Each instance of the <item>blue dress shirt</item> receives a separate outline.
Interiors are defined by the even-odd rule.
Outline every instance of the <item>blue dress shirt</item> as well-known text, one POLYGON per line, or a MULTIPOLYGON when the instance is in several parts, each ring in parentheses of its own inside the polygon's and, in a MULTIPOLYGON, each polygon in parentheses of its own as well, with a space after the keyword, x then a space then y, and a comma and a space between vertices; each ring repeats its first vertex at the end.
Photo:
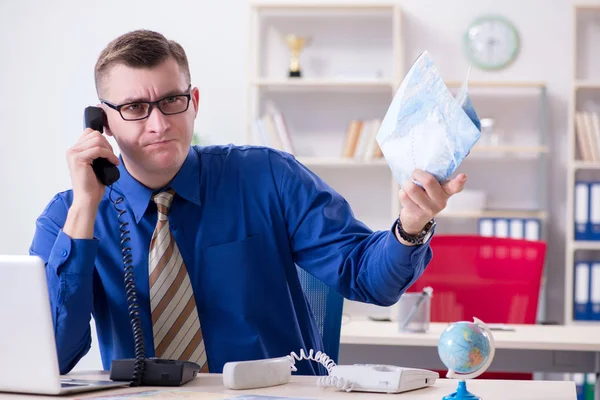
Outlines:
MULTIPOLYGON (((373 231, 356 219, 344 198, 289 154, 268 148, 229 145, 224 146, 192 147, 182 167, 169 186, 177 192, 167 218, 190 276, 203 332, 210 372, 220 372, 227 361, 279 357, 304 350, 322 351, 322 340, 304 298, 296 268, 297 264, 349 299, 389 306, 421 275, 431 256, 429 244, 409 247, 400 243, 391 230, 373 231)), ((49 203, 37 220, 30 253, 45 259, 60 370, 64 375, 91 349, 90 317, 94 317, 104 369, 109 369, 113 359, 134 358, 134 344, 125 295, 118 215, 108 195, 125 198, 119 206, 128 210, 122 218, 128 225, 147 356, 154 357, 148 282, 148 258, 149 244, 157 219, 156 205, 151 201, 153 191, 135 180, 120 163, 121 178, 106 193, 99 206, 93 239, 72 239, 62 231, 74 195, 71 190, 58 193, 49 203)), ((298 374, 317 374, 318 369, 314 362, 297 362, 298 374)))

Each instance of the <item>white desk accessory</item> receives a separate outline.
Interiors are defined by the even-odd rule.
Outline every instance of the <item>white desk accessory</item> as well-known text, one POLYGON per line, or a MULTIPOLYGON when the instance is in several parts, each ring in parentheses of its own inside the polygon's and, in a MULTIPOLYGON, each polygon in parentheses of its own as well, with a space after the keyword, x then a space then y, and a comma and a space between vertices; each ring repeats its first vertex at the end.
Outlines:
POLYGON ((286 357, 257 360, 233 362, 226 363, 223 368, 223 385, 229 389, 250 389, 274 386, 288 383, 291 375, 290 360, 286 357))
POLYGON ((341 365, 335 366, 329 376, 319 378, 319 386, 331 386, 348 391, 380 392, 387 393, 398 393, 423 388, 428 386, 432 386, 439 377, 439 373, 423 369, 409 368, 387 365, 366 364, 366 365, 357 364, 355 365, 341 365))

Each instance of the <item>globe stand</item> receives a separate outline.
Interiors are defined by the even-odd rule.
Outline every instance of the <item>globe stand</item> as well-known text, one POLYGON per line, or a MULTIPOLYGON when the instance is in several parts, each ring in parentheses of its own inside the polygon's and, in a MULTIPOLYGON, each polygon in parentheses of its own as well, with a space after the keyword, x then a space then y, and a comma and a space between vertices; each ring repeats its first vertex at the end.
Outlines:
POLYGON ((458 381, 458 386, 457 391, 449 395, 444 396, 442 400, 481 400, 481 398, 473 394, 467 390, 466 383, 464 380, 458 381))

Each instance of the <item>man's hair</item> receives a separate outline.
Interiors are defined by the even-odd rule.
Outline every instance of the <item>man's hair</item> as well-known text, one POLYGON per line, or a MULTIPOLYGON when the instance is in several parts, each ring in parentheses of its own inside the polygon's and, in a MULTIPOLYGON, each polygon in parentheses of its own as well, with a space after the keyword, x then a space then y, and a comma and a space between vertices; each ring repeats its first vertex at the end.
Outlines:
POLYGON ((122 64, 134 68, 152 68, 160 64, 171 57, 177 62, 181 70, 185 75, 188 85, 191 81, 188 60, 185 52, 182 46, 175 41, 166 39, 162 34, 149 30, 135 30, 122 35, 110 42, 100 54, 95 66, 94 75, 97 94, 100 94, 102 80, 109 68, 117 64, 122 64))

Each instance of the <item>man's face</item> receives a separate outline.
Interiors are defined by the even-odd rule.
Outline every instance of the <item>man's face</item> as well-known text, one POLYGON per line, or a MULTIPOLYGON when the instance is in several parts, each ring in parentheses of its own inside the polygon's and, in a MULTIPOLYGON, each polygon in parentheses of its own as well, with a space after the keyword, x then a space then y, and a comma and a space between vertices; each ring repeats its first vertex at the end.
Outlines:
MULTIPOLYGON (((199 97, 198 89, 194 87, 188 109, 185 112, 173 115, 164 115, 155 105, 146 119, 135 121, 125 121, 117 111, 102 103, 108 119, 108 133, 114 136, 119 146, 126 166, 141 179, 152 179, 153 175, 175 174, 183 163, 188 153, 193 134, 194 121, 197 114, 199 97)), ((170 58, 153 69, 138 69, 119 64, 112 67, 104 78, 101 95, 103 99, 115 105, 140 101, 155 101, 167 97, 164 104, 172 100, 169 96, 188 93, 188 82, 174 59, 170 58)), ((128 106, 130 110, 140 109, 138 105, 128 106)))

